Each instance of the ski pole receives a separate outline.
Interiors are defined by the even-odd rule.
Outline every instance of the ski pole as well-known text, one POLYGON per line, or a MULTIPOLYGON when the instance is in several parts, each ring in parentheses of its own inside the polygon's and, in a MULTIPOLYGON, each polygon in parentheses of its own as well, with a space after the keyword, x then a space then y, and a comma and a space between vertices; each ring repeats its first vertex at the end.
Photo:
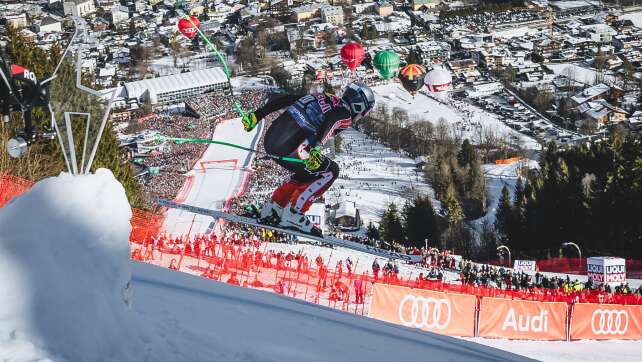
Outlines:
POLYGON ((200 29, 199 27, 195 25, 190 18, 186 14, 182 17, 187 20, 197 32, 201 38, 215 54, 216 56, 222 64, 227 80, 233 100, 235 109, 238 111, 241 117, 245 117, 245 114, 241 107, 239 103, 234 96, 233 89, 231 83, 230 73, 227 65, 221 54, 211 42, 200 29))
POLYGON ((166 137, 168 136, 157 135, 154 140, 161 141, 165 140, 172 141, 178 143, 195 143, 216 144, 239 149, 263 155, 267 157, 275 160, 279 160, 288 162, 305 164, 305 161, 301 159, 282 156, 278 156, 261 151, 228 142, 213 140, 206 139, 186 138, 166 137))

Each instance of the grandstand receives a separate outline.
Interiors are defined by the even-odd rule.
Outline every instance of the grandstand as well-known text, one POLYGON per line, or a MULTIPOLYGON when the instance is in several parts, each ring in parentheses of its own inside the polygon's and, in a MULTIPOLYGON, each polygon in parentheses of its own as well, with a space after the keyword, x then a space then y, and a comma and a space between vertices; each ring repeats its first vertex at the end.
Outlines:
POLYGON ((148 102, 153 106, 158 105, 169 105, 183 102, 187 98, 199 95, 208 92, 227 93, 229 90, 229 84, 222 68, 217 67, 188 72, 125 83, 121 89, 121 93, 117 97, 118 103, 130 109, 138 109, 143 103, 148 102))

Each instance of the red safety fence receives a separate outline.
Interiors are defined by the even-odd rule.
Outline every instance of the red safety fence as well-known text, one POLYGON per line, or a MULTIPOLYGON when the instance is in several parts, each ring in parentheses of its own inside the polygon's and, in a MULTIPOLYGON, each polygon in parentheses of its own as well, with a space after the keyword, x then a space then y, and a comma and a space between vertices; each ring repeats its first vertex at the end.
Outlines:
POLYGON ((13 198, 20 195, 28 190, 35 184, 31 181, 27 180, 4 173, 0 173, 0 207, 2 207, 6 204, 13 198))
MULTIPOLYGON (((418 280, 410 274, 405 279, 392 272, 383 273, 370 271, 370 267, 358 269, 360 260, 353 260, 354 264, 344 264, 331 252, 326 261, 320 256, 313 260, 300 253, 296 254, 286 247, 278 252, 279 244, 255 240, 231 238, 201 237, 186 243, 179 239, 169 240, 159 237, 163 216, 132 208, 131 258, 240 286, 271 291, 358 314, 370 316, 390 322, 449 335, 478 336, 519 339, 571 340, 578 339, 642 339, 642 296, 600 292, 591 290, 567 293, 562 289, 547 289, 535 288, 516 290, 465 285, 439 281, 418 280)), ((4 174, 0 178, 0 206, 29 189, 34 183, 4 174)))

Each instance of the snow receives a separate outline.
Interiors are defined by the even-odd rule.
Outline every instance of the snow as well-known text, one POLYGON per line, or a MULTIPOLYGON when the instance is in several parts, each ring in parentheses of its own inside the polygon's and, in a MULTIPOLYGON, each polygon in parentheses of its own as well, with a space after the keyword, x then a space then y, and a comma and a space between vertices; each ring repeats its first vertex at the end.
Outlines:
POLYGON ((442 119, 449 126, 451 135, 457 138, 468 139, 475 144, 480 144, 484 133, 490 132, 501 138, 518 137, 525 149, 541 149, 537 141, 510 128, 494 115, 480 108, 463 101, 450 98, 441 101, 429 96, 425 90, 421 90, 414 98, 397 83, 391 82, 385 85, 373 87, 377 102, 387 104, 390 110, 397 108, 407 111, 412 120, 425 120, 437 126, 442 119))
POLYGON ((557 341, 553 342, 549 341, 522 341, 499 339, 469 338, 464 339, 519 354, 524 356, 543 361, 579 362, 594 361, 604 362, 609 361, 619 362, 640 360, 640 351, 642 347, 642 341, 579 341, 569 342, 557 341))
POLYGON ((131 301, 129 252, 129 242, 131 210, 123 188, 108 170, 102 169, 91 175, 74 177, 65 174, 39 182, 27 193, 17 198, 0 210, 0 360, 36 360, 49 358, 53 360, 97 360, 140 360, 144 357, 147 331, 137 327, 128 305, 131 301))
POLYGON ((642 27, 642 12, 631 12, 633 13, 624 14, 619 17, 620 20, 631 20, 636 27, 642 27))
POLYGON ((521 27, 513 28, 508 28, 497 31, 498 30, 493 31, 493 35, 498 38, 503 38, 507 39, 517 37, 521 37, 527 35, 532 35, 541 32, 537 29, 530 28, 526 26, 521 27))
MULTIPOLYGON (((253 154, 247 151, 216 144, 211 144, 207 149, 188 174, 188 181, 177 197, 178 201, 194 206, 220 210, 223 208, 225 201, 239 191, 241 184, 249 174, 246 167, 250 165, 253 154)), ((170 235, 188 235, 205 234, 213 229, 214 225, 211 216, 199 215, 176 209, 169 209, 162 230, 170 235)), ((263 128, 263 122, 250 133, 244 131, 239 117, 221 122, 216 127, 212 139, 228 142, 246 147, 255 148, 263 128)))
POLYGON ((516 355, 506 353, 462 340, 414 330, 304 302, 291 298, 264 292, 236 287, 140 263, 133 263, 134 276, 133 283, 137 297, 134 310, 151 320, 158 334, 167 336, 172 346, 185 354, 184 360, 239 361, 375 361, 388 360, 411 361, 424 360, 426 355, 436 360, 479 361, 526 360, 516 355))
POLYGON ((354 202, 359 210, 363 225, 367 226, 370 221, 378 222, 381 213, 393 201, 400 210, 407 200, 411 200, 420 195, 428 195, 432 200, 434 206, 439 207, 439 203, 434 197, 434 191, 425 181, 421 171, 417 172, 413 159, 392 150, 354 129, 348 129, 341 133, 341 148, 342 152, 337 155, 336 160, 340 167, 340 176, 326 194, 326 204, 332 205, 344 201, 354 202))
MULTIPOLYGON (((560 75, 571 79, 575 81, 590 85, 596 84, 597 77, 598 75, 596 70, 571 63, 558 63, 554 64, 550 63, 545 65, 552 70, 556 75, 560 75)), ((615 80, 613 76, 608 75, 604 75, 605 82, 609 83, 613 83, 615 80)))
POLYGON ((538 163, 533 160, 528 159, 508 164, 485 164, 481 166, 486 179, 487 201, 487 213, 481 218, 474 220, 473 224, 479 229, 484 221, 492 225, 495 220, 496 210, 501 193, 502 187, 507 186, 512 198, 520 168, 528 167, 529 168, 539 168, 538 163))
POLYGON ((519 356, 463 340, 418 331, 268 293, 228 285, 129 260, 130 209, 123 188, 108 170, 100 169, 93 175, 73 176, 66 174, 44 180, 0 210, 0 360, 13 361, 247 361, 414 360, 429 355, 438 360, 479 361, 505 361, 522 360, 519 356))

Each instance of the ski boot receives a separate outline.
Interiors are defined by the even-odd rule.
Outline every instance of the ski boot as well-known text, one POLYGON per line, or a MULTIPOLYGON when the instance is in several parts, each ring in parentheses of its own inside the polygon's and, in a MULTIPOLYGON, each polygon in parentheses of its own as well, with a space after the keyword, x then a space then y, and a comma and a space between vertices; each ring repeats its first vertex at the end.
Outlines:
POLYGON ((251 203, 253 204, 248 204, 243 207, 244 212, 241 215, 241 216, 253 218, 255 219, 259 219, 260 215, 260 210, 259 206, 255 203, 251 203))
POLYGON ((322 230, 312 224, 312 223, 305 215, 290 207, 286 207, 283 212, 279 226, 285 228, 294 229, 298 231, 312 235, 322 237, 322 230))
POLYGON ((270 200, 264 204, 261 208, 259 215, 257 218, 258 221, 263 224, 276 226, 280 223, 284 209, 279 205, 275 202, 270 200))

